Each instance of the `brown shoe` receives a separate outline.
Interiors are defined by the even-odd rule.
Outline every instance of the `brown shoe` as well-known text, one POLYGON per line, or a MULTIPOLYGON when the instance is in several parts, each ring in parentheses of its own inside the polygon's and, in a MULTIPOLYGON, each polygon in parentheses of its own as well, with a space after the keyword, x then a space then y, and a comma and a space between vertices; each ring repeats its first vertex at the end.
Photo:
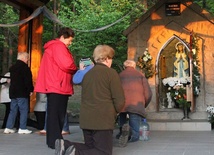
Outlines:
POLYGON ((40 133, 38 134, 46 135, 46 130, 42 130, 38 132, 40 133))

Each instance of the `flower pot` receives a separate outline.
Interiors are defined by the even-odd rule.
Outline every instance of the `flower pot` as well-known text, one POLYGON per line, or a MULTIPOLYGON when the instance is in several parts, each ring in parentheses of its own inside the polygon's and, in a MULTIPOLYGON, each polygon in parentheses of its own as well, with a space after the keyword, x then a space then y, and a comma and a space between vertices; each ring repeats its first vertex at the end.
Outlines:
POLYGON ((190 120, 189 115, 190 110, 189 107, 184 106, 183 109, 183 115, 184 115, 182 119, 183 120, 190 120))

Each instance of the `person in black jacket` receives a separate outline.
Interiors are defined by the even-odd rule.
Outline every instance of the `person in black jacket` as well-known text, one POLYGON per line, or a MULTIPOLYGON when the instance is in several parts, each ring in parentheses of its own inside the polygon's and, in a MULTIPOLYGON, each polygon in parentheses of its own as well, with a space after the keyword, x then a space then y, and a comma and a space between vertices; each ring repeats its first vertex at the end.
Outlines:
POLYGON ((16 63, 12 66, 9 69, 11 81, 10 80, 9 94, 10 100, 11 98, 10 112, 4 132, 5 134, 14 133, 16 132, 13 129, 16 117, 18 111, 19 109, 20 115, 20 123, 18 133, 21 134, 29 134, 33 131, 31 131, 26 128, 27 124, 27 119, 29 107, 29 98, 33 91, 34 90, 32 78, 32 74, 30 68, 29 68, 27 63, 29 59, 29 56, 27 52, 19 52, 18 54, 16 63))

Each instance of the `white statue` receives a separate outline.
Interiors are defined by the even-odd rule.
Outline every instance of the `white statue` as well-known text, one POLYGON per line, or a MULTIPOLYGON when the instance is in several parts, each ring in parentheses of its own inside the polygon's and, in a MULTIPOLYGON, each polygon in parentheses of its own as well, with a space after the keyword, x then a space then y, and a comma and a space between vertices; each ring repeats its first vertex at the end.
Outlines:
POLYGON ((173 108, 174 104, 171 98, 170 92, 169 92, 165 95, 167 95, 168 107, 169 108, 173 108))

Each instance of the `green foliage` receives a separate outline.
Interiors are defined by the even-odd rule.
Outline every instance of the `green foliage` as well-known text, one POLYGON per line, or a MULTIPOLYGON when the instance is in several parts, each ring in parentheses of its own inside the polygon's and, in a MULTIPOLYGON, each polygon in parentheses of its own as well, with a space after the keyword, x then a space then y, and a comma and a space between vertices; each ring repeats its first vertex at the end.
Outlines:
MULTIPOLYGON (((0 10, 1 14, 0 23, 5 24, 9 24, 14 23, 14 22, 19 20, 17 12, 18 11, 12 8, 14 7, 1 3, 0 4, 0 10)), ((9 47, 8 43, 4 41, 7 39, 11 39, 13 40, 19 38, 17 37, 18 33, 18 27, 8 27, 10 28, 4 27, 0 27, 0 43, 5 47, 9 47)))
POLYGON ((171 89, 170 94, 173 100, 177 103, 178 103, 179 107, 181 108, 185 107, 190 108, 191 105, 190 102, 187 102, 186 90, 185 87, 178 87, 174 89, 171 89))
POLYGON ((205 9, 210 12, 210 13, 214 15, 214 1, 212 0, 194 0, 194 3, 196 3, 202 7, 206 7, 203 9, 205 9))
POLYGON ((49 19, 45 18, 44 19, 44 23, 43 21, 44 25, 44 29, 42 39, 44 45, 47 41, 48 41, 52 39, 53 39, 53 23, 51 23, 49 19))
MULTIPOLYGON (((12 58, 16 56, 17 51, 18 35, 18 27, 0 27, 0 66, 0 74, 5 74, 1 72, 5 72, 9 67, 9 51, 13 51, 13 53, 12 58)), ((11 24, 19 20, 19 12, 11 6, 7 5, 3 3, 0 3, 0 11, 1 15, 0 22, 2 24, 11 24)), ((14 59, 12 59, 12 62, 14 62, 14 59)))
POLYGON ((135 1, 125 0, 115 0, 111 1, 107 0, 98 1, 94 1, 76 0, 78 1, 73 1, 67 6, 68 2, 61 3, 60 10, 58 14, 58 18, 67 26, 72 27, 75 31, 75 37, 72 45, 71 46, 71 50, 77 62, 79 62, 80 58, 85 57, 91 57, 94 49, 98 44, 106 44, 111 46, 115 49, 116 53, 113 63, 112 67, 116 69, 118 72, 122 70, 122 65, 124 60, 126 60, 127 55, 126 50, 127 52, 127 42, 126 38, 123 34, 123 32, 131 23, 131 18, 137 18, 141 14, 138 12, 142 11, 143 6, 135 1), (133 10, 135 11, 120 22, 108 28, 101 31, 95 31, 91 32, 90 30, 101 28, 114 22, 121 18, 127 14, 133 10), (137 5, 137 3, 139 7, 133 7, 137 5))
POLYGON ((200 91, 200 71, 199 73, 200 68, 198 67, 200 67, 198 54, 200 49, 199 48, 198 42, 199 38, 198 38, 197 34, 193 33, 192 36, 193 36, 192 39, 192 57, 193 71, 192 69, 193 75, 192 79, 193 81, 193 92, 194 96, 198 96, 200 91))

